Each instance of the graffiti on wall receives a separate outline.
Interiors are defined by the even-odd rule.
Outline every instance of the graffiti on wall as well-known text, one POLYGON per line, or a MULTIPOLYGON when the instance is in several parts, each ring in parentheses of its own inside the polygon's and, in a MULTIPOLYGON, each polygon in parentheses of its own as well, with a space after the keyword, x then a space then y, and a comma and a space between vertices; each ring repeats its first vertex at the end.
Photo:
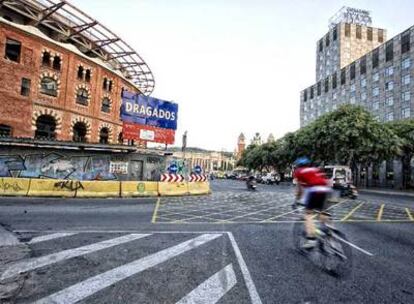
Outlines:
POLYGON ((0 156, 0 177, 44 178, 78 180, 113 180, 117 179, 116 174, 110 172, 110 156, 97 155, 91 156, 65 156, 54 152, 47 154, 33 154, 24 156, 6 155, 0 156))

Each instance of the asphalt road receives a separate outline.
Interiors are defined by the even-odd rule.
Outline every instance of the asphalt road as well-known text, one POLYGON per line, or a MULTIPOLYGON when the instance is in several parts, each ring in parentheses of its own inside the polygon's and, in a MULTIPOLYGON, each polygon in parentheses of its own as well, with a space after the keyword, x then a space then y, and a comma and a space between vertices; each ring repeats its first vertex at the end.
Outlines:
MULTIPOLYGON (((152 199, 90 199, 0 198, 0 223, 19 237, 24 254, 16 255, 12 260, 0 259, 0 287, 12 290, 1 301, 5 303, 117 303, 414 303, 414 204, 412 198, 380 195, 361 195, 358 200, 342 200, 331 208, 335 224, 358 249, 353 249, 353 263, 352 272, 349 278, 334 277, 320 270, 316 265, 293 250, 291 236, 293 223, 300 219, 300 214, 291 210, 290 205, 293 200, 293 188, 289 186, 260 186, 257 192, 247 192, 243 183, 236 181, 212 181, 213 194, 209 196, 152 199)), ((9 246, 8 253, 18 249, 9 246)))

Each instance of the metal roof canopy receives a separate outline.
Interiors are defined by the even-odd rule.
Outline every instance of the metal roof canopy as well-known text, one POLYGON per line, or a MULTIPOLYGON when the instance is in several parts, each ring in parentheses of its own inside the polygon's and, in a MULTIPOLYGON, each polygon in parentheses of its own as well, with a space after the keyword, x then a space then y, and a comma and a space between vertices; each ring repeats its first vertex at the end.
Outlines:
POLYGON ((144 95, 149 95, 154 91, 155 83, 152 72, 148 66, 135 50, 131 48, 128 44, 107 28, 71 4, 64 0, 0 0, 0 7, 3 6, 13 11, 30 19, 31 21, 28 25, 37 26, 42 25, 60 34, 64 37, 63 42, 70 40, 83 48, 82 52, 90 52, 97 56, 105 62, 110 64, 115 70, 119 70, 124 76, 127 79, 134 83, 141 91, 144 95))

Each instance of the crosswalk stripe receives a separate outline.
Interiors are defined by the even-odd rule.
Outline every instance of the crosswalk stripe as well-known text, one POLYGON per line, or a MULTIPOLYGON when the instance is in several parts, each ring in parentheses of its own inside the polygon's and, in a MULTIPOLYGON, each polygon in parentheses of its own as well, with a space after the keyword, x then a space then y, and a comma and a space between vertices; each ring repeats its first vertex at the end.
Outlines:
POLYGON ((52 233, 54 234, 49 234, 37 237, 32 238, 28 243, 31 244, 39 243, 45 241, 51 240, 68 236, 71 236, 76 234, 78 233, 52 233))
POLYGON ((175 304, 191 304, 195 303, 200 304, 213 304, 219 301, 237 282, 236 276, 231 263, 224 268, 218 272, 202 283, 179 301, 175 304))
POLYGON ((153 267, 170 259, 222 236, 222 234, 205 234, 181 243, 172 247, 168 248, 126 264, 115 268, 68 287, 49 296, 43 298, 35 302, 35 304, 49 304, 53 303, 68 304, 75 303, 99 291, 131 276, 139 273, 149 268, 153 267))
POLYGON ((118 245, 149 236, 151 234, 131 234, 123 236, 88 245, 51 254, 18 262, 9 267, 1 276, 1 280, 7 279, 19 274, 62 261, 68 259, 88 254, 97 251, 112 247, 118 245))

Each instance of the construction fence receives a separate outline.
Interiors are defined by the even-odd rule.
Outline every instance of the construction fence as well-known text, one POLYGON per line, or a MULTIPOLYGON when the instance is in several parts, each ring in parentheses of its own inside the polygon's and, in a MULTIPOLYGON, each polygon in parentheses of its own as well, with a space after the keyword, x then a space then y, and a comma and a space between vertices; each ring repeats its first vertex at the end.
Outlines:
POLYGON ((185 181, 179 182, 130 181, 91 181, 69 180, 46 179, 26 178, 15 178, 5 177, 0 179, 0 196, 16 196, 39 197, 77 197, 81 198, 96 197, 144 197, 167 196, 201 195, 210 193, 210 186, 208 181, 198 182, 189 182, 185 181))

